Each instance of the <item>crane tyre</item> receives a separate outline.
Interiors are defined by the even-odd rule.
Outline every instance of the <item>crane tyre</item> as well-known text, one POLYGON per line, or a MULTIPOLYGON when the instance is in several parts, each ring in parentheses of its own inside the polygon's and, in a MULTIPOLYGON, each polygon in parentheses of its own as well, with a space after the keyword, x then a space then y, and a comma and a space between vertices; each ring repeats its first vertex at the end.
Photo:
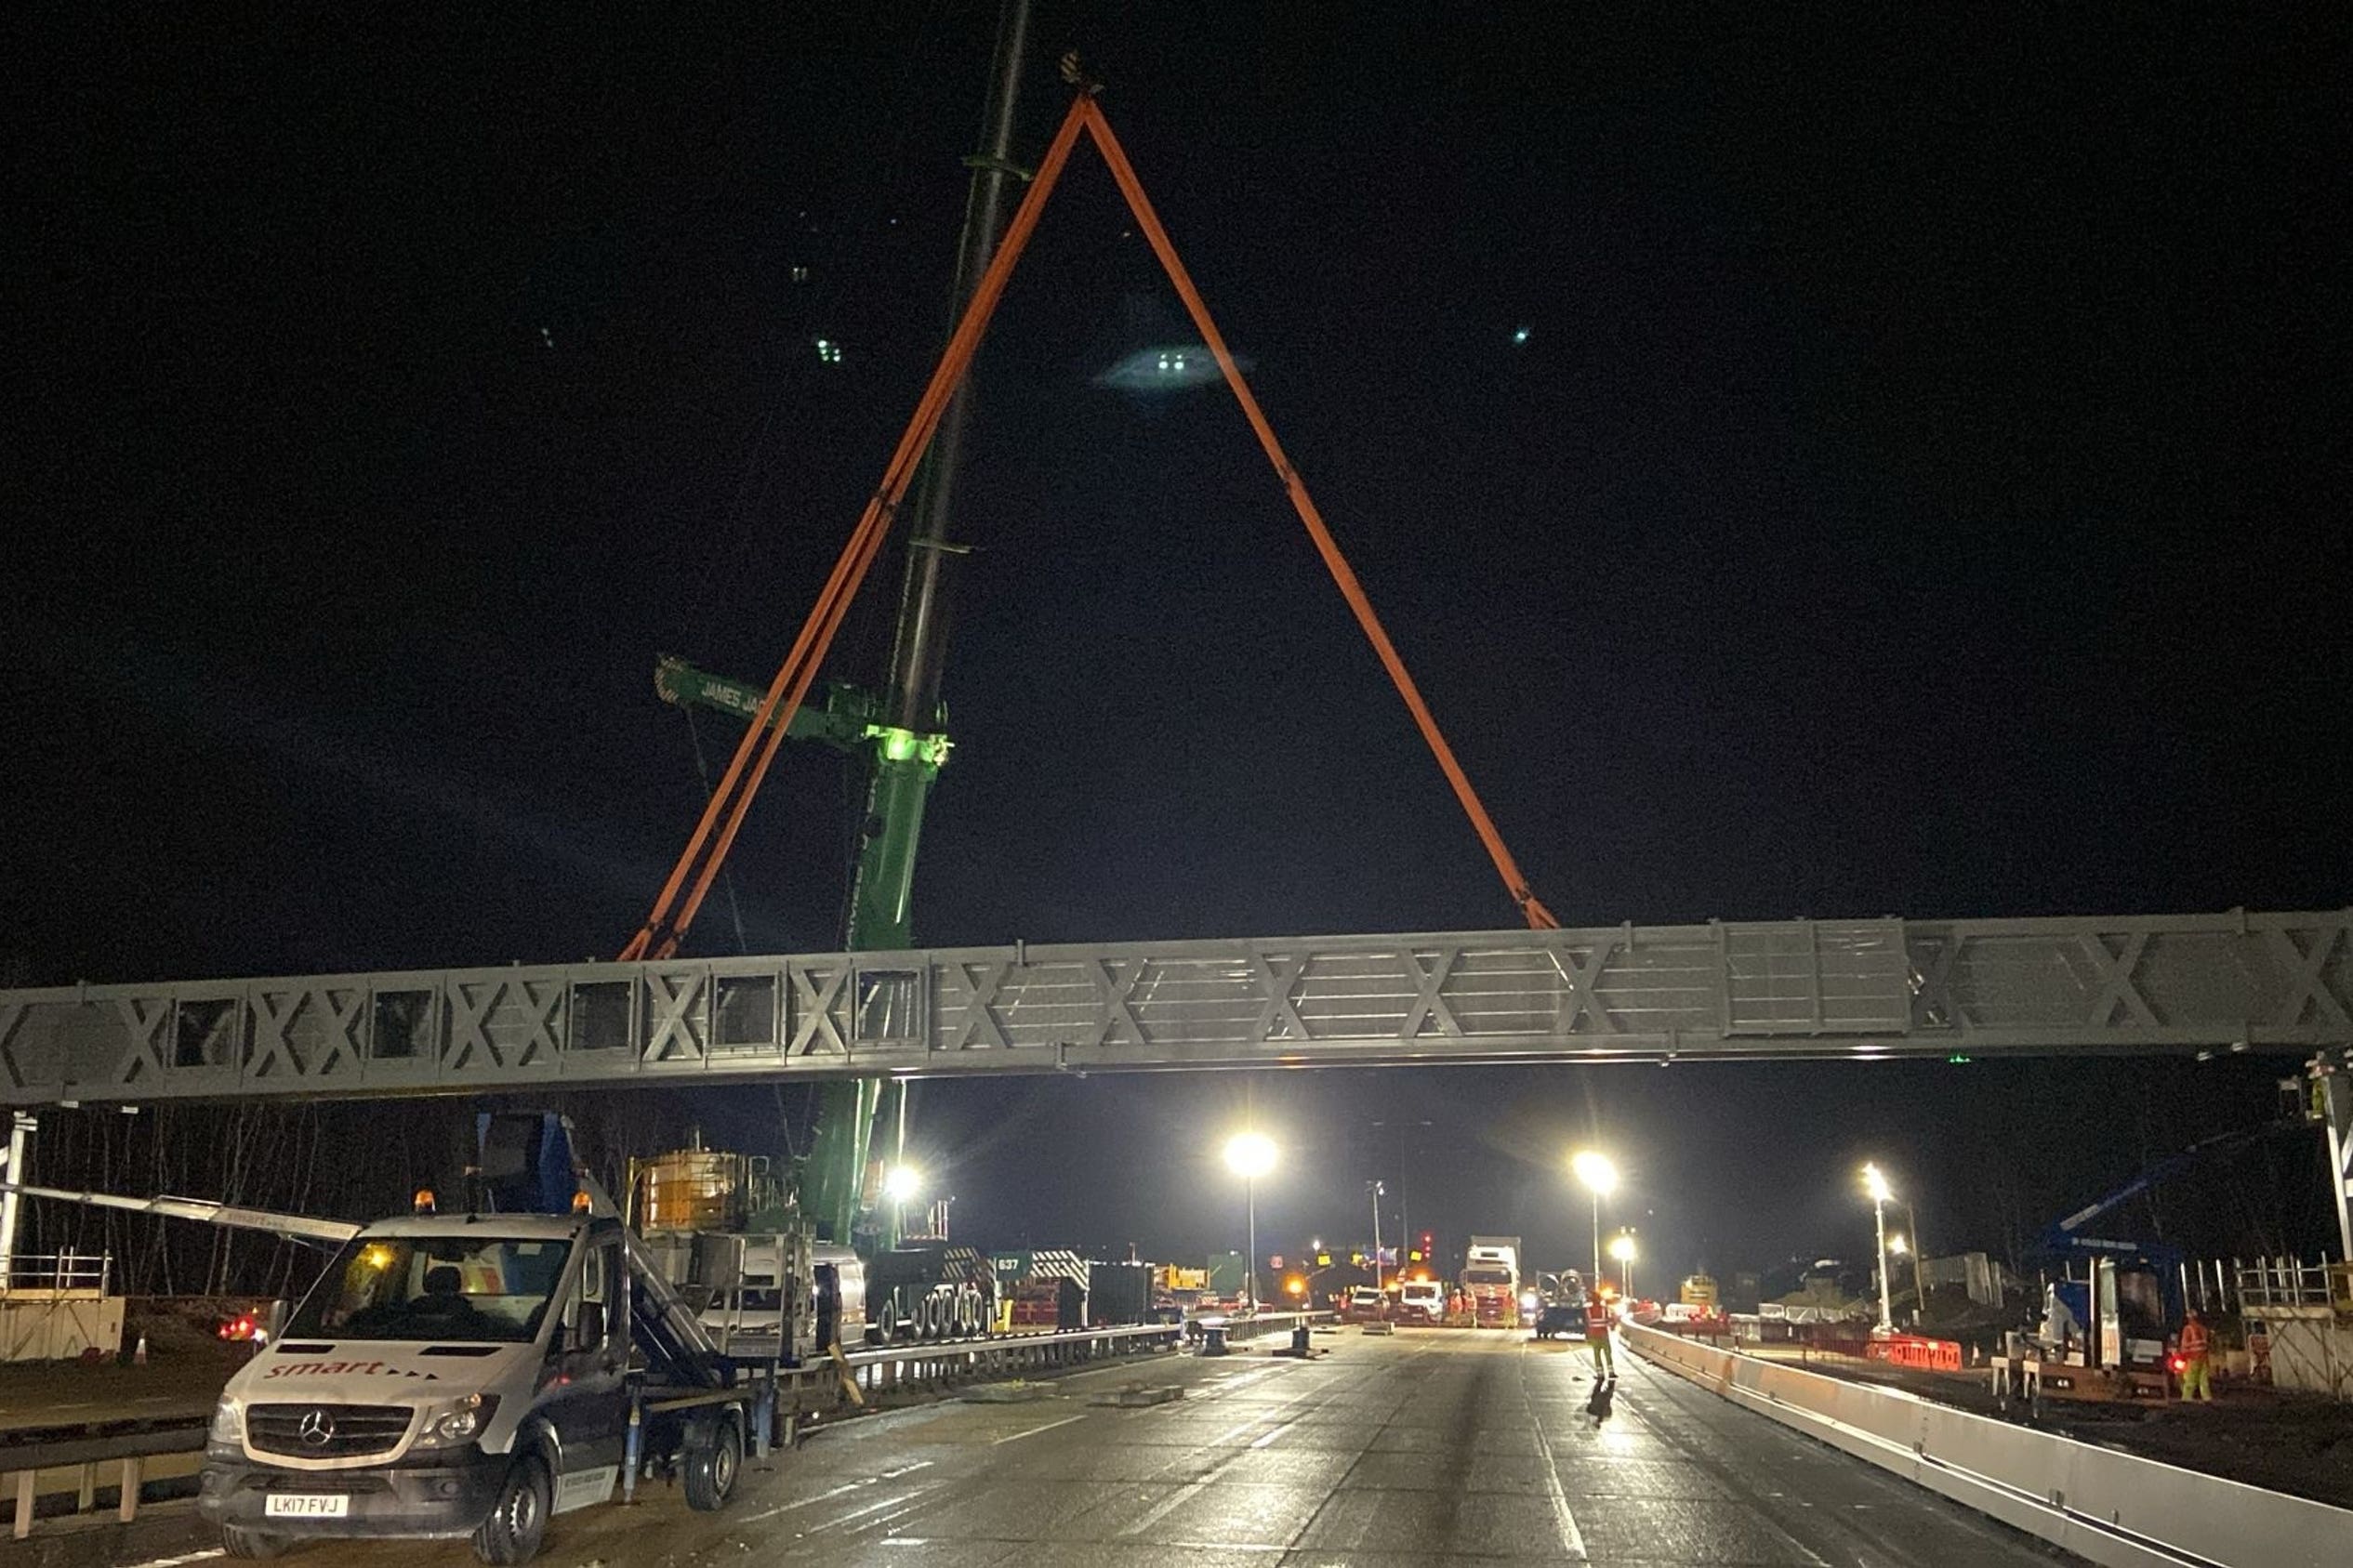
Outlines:
POLYGON ((700 1423, 687 1433, 683 1467, 683 1491, 689 1507, 698 1511, 714 1512, 726 1506, 742 1466, 742 1440, 734 1420, 723 1416, 714 1421, 700 1423))

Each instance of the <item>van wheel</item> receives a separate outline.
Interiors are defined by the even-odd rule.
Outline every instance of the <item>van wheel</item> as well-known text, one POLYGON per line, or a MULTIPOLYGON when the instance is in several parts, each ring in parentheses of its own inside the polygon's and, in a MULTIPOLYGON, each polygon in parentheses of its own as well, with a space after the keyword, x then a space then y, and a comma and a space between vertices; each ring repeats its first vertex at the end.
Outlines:
POLYGON ((545 1462, 535 1455, 523 1456, 511 1469, 493 1509, 471 1537, 479 1560, 500 1568, 527 1563, 535 1556, 544 1542, 552 1490, 545 1462))
POLYGON ((234 1524, 223 1524, 222 1529, 223 1549, 228 1558, 242 1560, 268 1560, 279 1557, 287 1549, 289 1543, 285 1537, 267 1534, 234 1524))
POLYGON ((689 1507, 698 1511, 713 1512, 726 1506, 740 1469, 743 1443, 734 1421, 722 1417, 688 1433, 684 1459, 684 1495, 689 1507))

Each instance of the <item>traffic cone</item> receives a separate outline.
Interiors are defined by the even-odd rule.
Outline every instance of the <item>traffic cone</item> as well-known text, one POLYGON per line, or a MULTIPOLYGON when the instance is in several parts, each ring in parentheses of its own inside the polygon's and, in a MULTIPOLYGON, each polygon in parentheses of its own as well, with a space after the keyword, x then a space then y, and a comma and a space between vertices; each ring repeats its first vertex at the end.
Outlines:
POLYGON ((139 1366, 148 1365, 148 1345, 146 1334, 141 1333, 137 1340, 133 1355, 133 1364, 139 1366))

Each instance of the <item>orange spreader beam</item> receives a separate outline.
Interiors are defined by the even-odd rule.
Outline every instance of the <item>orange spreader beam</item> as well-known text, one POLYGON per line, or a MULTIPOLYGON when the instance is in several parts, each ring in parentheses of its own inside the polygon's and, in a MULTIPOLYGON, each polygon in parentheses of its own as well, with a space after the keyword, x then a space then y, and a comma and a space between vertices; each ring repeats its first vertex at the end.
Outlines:
POLYGON ((624 960, 671 955, 698 913, 782 740, 881 543, 949 398, 965 372, 1082 127, 1091 138, 1236 398, 1317 550, 1431 749, 1514 901, 1531 929, 1553 929, 1559 923, 1532 891, 1301 479, 1291 465, 1178 255, 1115 134, 1091 94, 1076 99, 966 310, 868 505, 644 925, 620 955, 624 960))

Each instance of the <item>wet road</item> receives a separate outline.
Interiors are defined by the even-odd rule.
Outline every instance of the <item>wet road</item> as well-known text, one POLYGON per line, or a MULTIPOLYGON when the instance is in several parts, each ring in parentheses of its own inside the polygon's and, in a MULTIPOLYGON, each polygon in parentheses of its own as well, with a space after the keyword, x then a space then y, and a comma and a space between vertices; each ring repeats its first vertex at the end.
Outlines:
MULTIPOLYGON (((2075 1561, 1624 1356, 1624 1374, 1606 1420, 1587 1413, 1592 1386, 1583 1350, 1493 1334, 1433 1331, 1370 1339, 1350 1332, 1317 1339, 1332 1352, 1308 1364, 1255 1353, 1120 1365, 1060 1380, 1051 1398, 1017 1404, 946 1403, 853 1423, 815 1435, 770 1472, 750 1471, 727 1512, 700 1516, 658 1486, 634 1509, 602 1508, 557 1519, 542 1561, 564 1568, 693 1568, 734 1562, 1030 1568, 1394 1568, 1454 1561, 1636 1564, 2047 1564, 2075 1561), (1089 1399, 1133 1383, 1183 1385, 1183 1399, 1148 1409, 1105 1408, 1089 1399)), ((315 1547, 295 1558, 371 1568, 441 1568, 474 1561, 463 1543, 315 1547)))

